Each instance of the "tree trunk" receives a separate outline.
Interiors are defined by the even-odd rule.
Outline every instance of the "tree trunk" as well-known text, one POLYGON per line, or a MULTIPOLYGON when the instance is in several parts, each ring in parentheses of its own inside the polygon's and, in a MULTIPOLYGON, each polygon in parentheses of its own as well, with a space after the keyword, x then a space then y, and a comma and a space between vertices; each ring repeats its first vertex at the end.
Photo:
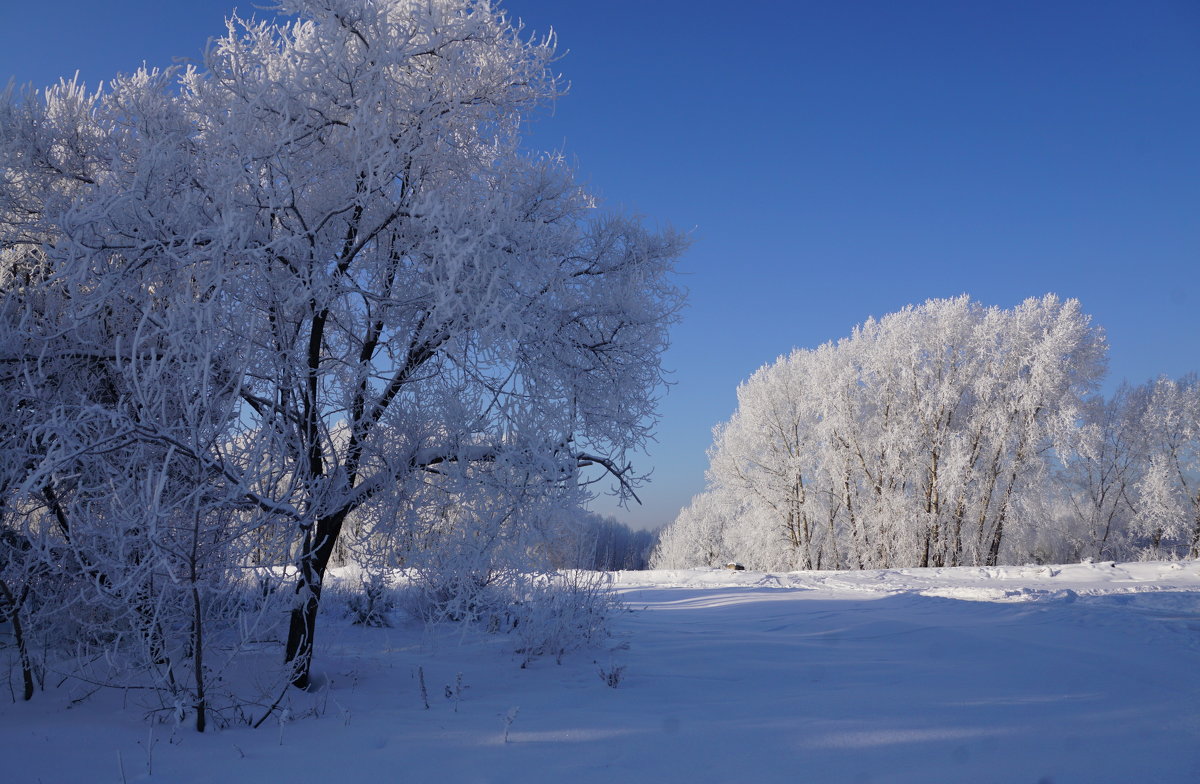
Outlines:
POLYGON ((296 592, 300 599, 291 612, 288 637, 285 648, 285 663, 292 671, 291 684, 297 688, 308 689, 311 684, 311 669, 316 623, 324 577, 343 523, 348 511, 344 509, 333 514, 319 519, 315 526, 315 539, 310 535, 306 536, 303 550, 298 563, 299 571, 296 592))
POLYGON ((20 607, 24 602, 28 593, 28 587, 24 588, 21 593, 20 602, 15 598, 4 581, 0 579, 0 619, 7 615, 12 625, 14 635, 17 645, 23 680, 23 699, 27 701, 31 700, 34 692, 34 682, 32 666, 28 651, 22 624, 20 618, 20 607))
POLYGON ((997 521, 987 553, 985 566, 997 566, 1000 548, 1003 535, 1004 521, 1004 515, 1002 511, 1001 515, 997 521))
POLYGON ((193 625, 192 632, 194 679, 196 694, 196 730, 203 733, 206 729, 207 707, 203 662, 203 649, 204 645, 202 607, 198 586, 193 578, 191 594, 192 598, 193 625))
POLYGON ((1194 517, 1194 522, 1189 552, 1189 558, 1200 558, 1200 493, 1198 493, 1192 507, 1196 510, 1194 517))

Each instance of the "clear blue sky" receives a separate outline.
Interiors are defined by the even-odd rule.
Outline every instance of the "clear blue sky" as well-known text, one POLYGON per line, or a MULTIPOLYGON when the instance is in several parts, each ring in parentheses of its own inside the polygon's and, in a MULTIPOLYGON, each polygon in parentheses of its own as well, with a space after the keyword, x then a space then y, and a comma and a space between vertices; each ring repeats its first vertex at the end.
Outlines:
MULTIPOLYGON (((608 203, 693 232, 696 243, 681 266, 691 300, 667 358, 675 383, 663 402, 659 442, 637 465, 654 468, 655 482, 642 493, 646 505, 615 515, 640 527, 666 522, 702 487, 712 426, 733 413, 737 383, 781 353, 845 336, 856 323, 926 299, 967 293, 985 303, 1006 306, 1049 292, 1076 298, 1108 333, 1112 382, 1200 371, 1200 4, 1192 0, 1065 1, 813 2, 662 0, 510 0, 504 5, 533 30, 556 29, 571 93, 535 126, 531 141, 541 147, 562 147, 608 203)), ((220 33, 228 1, 50 0, 45 3, 7 3, 0 13, 0 77, 43 85, 78 69, 89 84, 141 63, 169 64, 174 56, 197 56, 207 36, 220 33)))

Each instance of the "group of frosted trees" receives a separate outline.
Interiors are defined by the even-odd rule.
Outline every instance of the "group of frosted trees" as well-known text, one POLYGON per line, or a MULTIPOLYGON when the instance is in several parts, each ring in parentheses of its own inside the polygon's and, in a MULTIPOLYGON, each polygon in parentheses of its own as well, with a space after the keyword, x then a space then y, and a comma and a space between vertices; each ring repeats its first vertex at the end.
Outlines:
POLYGON ((1051 296, 1026 301, 1011 310, 983 306, 965 297, 932 301, 862 324, 847 338, 810 350, 797 350, 758 371, 738 389, 738 409, 730 420, 715 429, 707 486, 664 532, 652 563, 665 569, 736 561, 762 569, 838 569, 973 565, 1096 558, 1200 556, 1200 385, 1195 376, 1121 388, 1108 400, 1096 394, 1105 366, 1104 337, 1074 301, 1051 296))
POLYGON ((657 531, 636 529, 613 518, 582 509, 564 510, 566 519, 559 528, 561 534, 550 550, 552 564, 561 569, 579 569, 599 571, 644 570, 648 568, 649 558, 657 542, 657 531))
POLYGON ((152 688, 167 713, 261 722, 279 702, 264 689, 251 699, 229 680, 266 654, 276 661, 281 685, 309 686, 317 615, 331 562, 347 557, 378 570, 404 566, 422 585, 431 614, 499 623, 487 604, 500 594, 520 613, 563 510, 580 501, 579 470, 605 471, 623 492, 638 485, 624 456, 650 433, 662 350, 682 297, 669 278, 683 239, 601 211, 558 156, 526 153, 520 144, 523 123, 560 92, 552 39, 530 39, 491 3, 463 0, 283 0, 277 23, 230 19, 227 35, 210 43, 203 67, 138 70, 92 92, 71 81, 41 92, 9 90, 0 102, 0 618, 16 635, 25 697, 53 672, 93 683, 152 688))

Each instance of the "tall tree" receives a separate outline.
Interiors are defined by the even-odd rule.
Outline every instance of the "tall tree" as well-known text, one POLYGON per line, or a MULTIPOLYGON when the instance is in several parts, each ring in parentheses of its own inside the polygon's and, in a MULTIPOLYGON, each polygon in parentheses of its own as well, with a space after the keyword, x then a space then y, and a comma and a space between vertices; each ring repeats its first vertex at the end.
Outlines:
POLYGON ((1146 469, 1138 484, 1138 510, 1134 522, 1135 533, 1147 538, 1151 552, 1157 555, 1164 552, 1185 553, 1192 558, 1200 557, 1200 381, 1194 373, 1177 380, 1161 378, 1145 386, 1145 405, 1140 410, 1140 425, 1146 441, 1146 469))
MULTIPOLYGON (((34 247, 72 299, 71 333, 92 361, 121 377, 106 433, 122 442, 154 446, 221 485, 221 497, 291 543, 298 577, 285 654, 297 687, 309 684, 317 611, 326 570, 350 514, 370 508, 377 526, 400 525, 428 510, 428 501, 480 487, 502 488, 507 507, 472 502, 447 525, 520 525, 514 510, 574 485, 580 464, 601 465, 628 491, 639 481, 624 458, 653 428, 661 355, 682 297, 669 275, 686 242, 673 232, 651 232, 629 217, 601 214, 560 157, 524 152, 520 133, 529 116, 559 94, 552 39, 530 40, 495 5, 481 0, 284 0, 277 9, 289 24, 230 19, 226 36, 212 43, 203 68, 139 71, 90 96, 71 88, 77 112, 61 121, 31 96, 9 111, 12 126, 39 144, 6 146, 7 194, 40 188, 38 176, 70 182, 73 196, 39 208, 40 238, 5 230, 4 247, 34 247), (180 395, 232 389, 225 406, 202 419, 216 434, 185 437, 167 408, 141 405, 135 392, 166 367, 180 395), (69 171, 47 157, 78 146, 87 162, 69 171), (102 334, 82 335, 88 324, 106 323, 102 334)), ((64 328, 44 329, 25 320, 14 333, 42 344, 16 352, 31 362, 62 345, 64 328)), ((62 466, 97 443, 50 439, 45 466, 62 466)))
MULTIPOLYGON (((1123 382, 1108 399, 1098 396, 1087 401, 1079 428, 1066 439, 1060 458, 1061 466, 1048 493, 1052 505, 1060 495, 1065 519, 1061 532, 1063 546, 1054 550, 1058 558, 1112 558, 1130 553, 1129 533, 1132 520, 1146 501, 1138 499, 1137 487, 1146 472, 1150 449, 1145 419, 1150 396, 1146 386, 1133 387, 1123 382)), ((1053 509, 1048 509, 1047 518, 1053 518, 1053 509)))

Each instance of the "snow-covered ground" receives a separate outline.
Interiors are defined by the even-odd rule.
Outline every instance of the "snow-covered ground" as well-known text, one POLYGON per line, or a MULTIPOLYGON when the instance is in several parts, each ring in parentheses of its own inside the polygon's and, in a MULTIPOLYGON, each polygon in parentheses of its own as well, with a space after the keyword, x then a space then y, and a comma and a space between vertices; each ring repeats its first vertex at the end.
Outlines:
POLYGON ((0 703, 0 781, 7 782, 354 782, 730 782, 1087 782, 1200 782, 1200 562, 772 574, 707 570, 616 573, 611 580, 628 603, 605 650, 520 666, 503 637, 462 637, 450 630, 433 639, 417 624, 373 630, 326 622, 318 664, 327 678, 325 689, 294 699, 296 715, 313 708, 321 716, 204 734, 149 725, 116 694, 102 692, 68 708, 69 693, 38 693, 32 703, 0 703), (425 710, 416 677, 423 671, 431 706, 425 710), (602 671, 620 680, 615 689, 604 684, 602 671))

